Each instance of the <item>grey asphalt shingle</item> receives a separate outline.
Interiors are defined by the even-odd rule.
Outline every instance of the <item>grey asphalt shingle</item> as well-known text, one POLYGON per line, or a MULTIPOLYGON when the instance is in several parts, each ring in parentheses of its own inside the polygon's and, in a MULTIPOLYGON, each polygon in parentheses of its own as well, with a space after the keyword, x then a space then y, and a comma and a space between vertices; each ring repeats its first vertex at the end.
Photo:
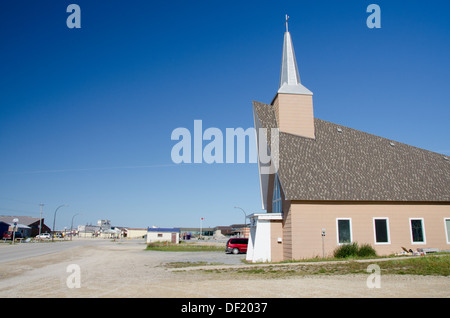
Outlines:
MULTIPOLYGON (((450 160, 445 160, 446 156, 329 122, 315 118, 315 140, 280 132, 280 163, 278 174, 287 200, 379 201, 450 202, 450 160)), ((253 102, 254 111, 258 117, 263 128, 268 128, 268 140, 270 140, 270 128, 278 127, 272 106, 257 102, 253 102)))

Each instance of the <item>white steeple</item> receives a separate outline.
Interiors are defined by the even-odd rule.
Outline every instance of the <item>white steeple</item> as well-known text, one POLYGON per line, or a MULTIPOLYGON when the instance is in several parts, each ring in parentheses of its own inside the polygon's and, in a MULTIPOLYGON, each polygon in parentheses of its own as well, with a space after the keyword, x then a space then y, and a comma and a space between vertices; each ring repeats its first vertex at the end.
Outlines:
POLYGON ((280 79, 280 83, 278 93, 297 94, 312 95, 313 93, 301 84, 300 78, 297 65, 294 49, 292 42, 291 36, 288 30, 288 20, 289 18, 286 14, 286 31, 284 35, 283 51, 282 58, 281 74, 280 79))
POLYGON ((294 50, 290 34, 288 28, 288 17, 286 14, 286 31, 284 35, 282 62, 280 81, 279 89, 271 104, 274 108, 275 114, 280 132, 292 134, 298 136, 315 139, 315 132, 313 108, 313 93, 301 84, 294 50))

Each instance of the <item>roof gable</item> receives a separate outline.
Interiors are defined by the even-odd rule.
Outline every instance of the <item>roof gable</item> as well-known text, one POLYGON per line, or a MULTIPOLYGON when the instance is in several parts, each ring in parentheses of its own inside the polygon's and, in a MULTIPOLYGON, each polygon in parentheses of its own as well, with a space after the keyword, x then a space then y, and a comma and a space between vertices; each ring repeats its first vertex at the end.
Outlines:
MULTIPOLYGON (((40 219, 39 217, 19 216, 0 215, 0 221, 2 221, 8 223, 13 223, 13 221, 16 217, 18 219, 20 224, 29 225, 40 221, 40 219)), ((44 220, 44 218, 41 219, 44 220)))
MULTIPOLYGON (((405 201, 450 202, 450 161, 444 159, 444 155, 425 150, 315 118, 315 126, 316 140, 279 132, 279 164, 278 173, 283 190, 288 200, 325 200, 348 201, 405 201)), ((271 105, 253 102, 254 111, 263 128, 267 128, 267 137, 270 141, 270 128, 277 127, 274 110, 271 105)))

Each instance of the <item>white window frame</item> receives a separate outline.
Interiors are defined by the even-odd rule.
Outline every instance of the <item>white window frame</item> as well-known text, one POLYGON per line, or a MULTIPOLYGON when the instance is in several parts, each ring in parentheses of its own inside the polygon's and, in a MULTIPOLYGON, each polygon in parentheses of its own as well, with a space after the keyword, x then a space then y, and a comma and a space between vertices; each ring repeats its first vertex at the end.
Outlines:
POLYGON ((414 245, 425 245, 426 243, 426 238, 425 229, 424 218, 409 218, 409 224, 410 232, 411 244, 414 245), (413 234, 411 221, 413 220, 420 220, 422 225, 423 238, 423 242, 414 242, 413 239, 413 234))
POLYGON ((448 234, 449 230, 448 232, 449 229, 447 227, 447 220, 450 220, 450 217, 444 217, 444 227, 446 238, 446 243, 449 244, 450 244, 450 238, 448 234))
POLYGON ((336 218, 336 232, 337 244, 339 245, 352 244, 353 242, 352 224, 352 219, 350 218, 336 218), (339 221, 342 220, 347 220, 349 221, 350 233, 350 242, 346 243, 340 243, 339 238, 339 221))
POLYGON ((374 244, 377 245, 387 245, 391 244, 390 228, 389 223, 389 218, 387 217, 373 217, 373 222, 374 240, 374 244), (375 221, 378 220, 386 220, 386 224, 388 240, 387 242, 377 242, 376 234, 376 230, 375 221))

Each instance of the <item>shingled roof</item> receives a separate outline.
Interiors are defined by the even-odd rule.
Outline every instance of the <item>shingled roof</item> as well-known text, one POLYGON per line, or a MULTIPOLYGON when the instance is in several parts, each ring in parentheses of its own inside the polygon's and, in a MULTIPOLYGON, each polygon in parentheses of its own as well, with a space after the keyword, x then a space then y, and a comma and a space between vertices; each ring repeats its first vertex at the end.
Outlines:
POLYGON ((18 219, 20 224, 22 224, 27 225, 27 226, 40 221, 40 217, 19 216, 0 215, 0 221, 2 221, 8 223, 13 223, 13 220, 17 218, 18 219))
MULTIPOLYGON (((279 132, 279 162, 278 175, 287 200, 321 200, 344 201, 381 201, 450 202, 450 161, 445 155, 425 150, 353 129, 315 118, 315 139, 279 132)), ((253 101, 254 111, 262 128, 267 128, 267 139, 270 147, 270 128, 278 128, 273 106, 253 101)))

